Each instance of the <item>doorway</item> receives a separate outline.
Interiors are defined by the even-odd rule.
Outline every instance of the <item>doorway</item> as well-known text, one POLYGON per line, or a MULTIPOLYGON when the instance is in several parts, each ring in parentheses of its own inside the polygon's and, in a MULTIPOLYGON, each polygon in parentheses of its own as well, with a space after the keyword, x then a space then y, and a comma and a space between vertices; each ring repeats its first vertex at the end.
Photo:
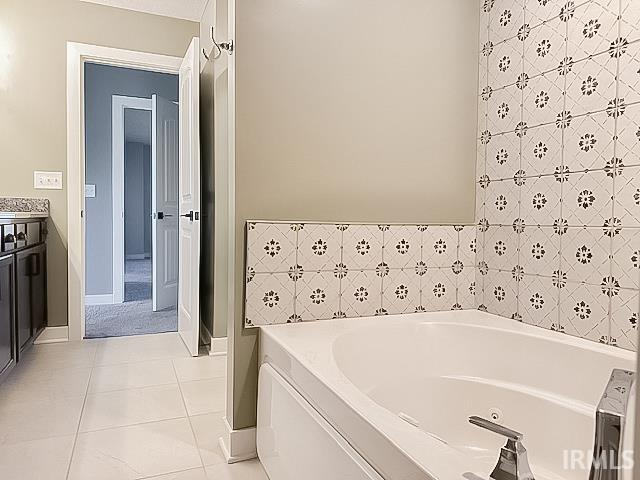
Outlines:
POLYGON ((169 332, 177 330, 178 257, 178 75, 87 62, 84 66, 85 90, 85 173, 86 238, 85 279, 86 288, 85 305, 85 338, 93 338, 169 332))

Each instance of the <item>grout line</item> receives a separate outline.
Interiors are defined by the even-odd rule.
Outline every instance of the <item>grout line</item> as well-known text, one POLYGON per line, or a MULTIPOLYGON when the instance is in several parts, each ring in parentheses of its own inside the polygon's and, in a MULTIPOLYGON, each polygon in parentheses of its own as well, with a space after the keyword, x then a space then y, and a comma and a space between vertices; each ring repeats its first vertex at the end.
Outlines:
MULTIPOLYGON (((201 450, 199 446, 196 434, 189 413, 180 382, 178 380, 178 385, 179 391, 185 411, 185 414, 189 424, 193 436, 194 442, 201 462, 201 466, 204 470, 205 465, 202 457, 201 450)), ((173 372, 177 380, 178 376, 175 366, 172 361, 173 372)))
POLYGON ((75 453, 78 438, 80 431, 80 426, 83 418, 87 400, 89 387, 90 387, 93 376, 95 358, 97 354, 97 347, 94 353, 93 358, 91 364, 92 364, 90 372, 89 377, 85 391, 82 405, 75 433, 68 465, 65 477, 68 480, 70 473, 73 460, 75 453))

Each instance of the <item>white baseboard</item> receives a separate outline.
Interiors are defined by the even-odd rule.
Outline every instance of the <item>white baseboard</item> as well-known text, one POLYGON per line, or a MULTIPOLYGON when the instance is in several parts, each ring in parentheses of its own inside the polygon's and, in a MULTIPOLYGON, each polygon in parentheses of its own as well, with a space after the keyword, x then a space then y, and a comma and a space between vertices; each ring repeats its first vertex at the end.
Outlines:
POLYGON ((127 254, 125 258, 127 260, 143 260, 149 258, 150 258, 150 254, 144 253, 140 253, 142 254, 127 254))
POLYGON ((85 305, 95 305, 114 304, 114 298, 113 294, 102 294, 98 295, 85 295, 85 305))
POLYGON ((219 438, 219 444, 226 460, 230 464, 252 459, 257 457, 256 434, 256 427, 237 430, 233 430, 225 417, 223 420, 226 428, 226 435, 219 438))
POLYGON ((34 344, 44 344, 53 343, 68 342, 68 326, 56 326, 54 327, 46 327, 38 336, 34 341, 34 344))
POLYGON ((211 337, 209 356, 221 356, 227 354, 227 337, 221 337, 217 338, 215 337, 211 337))

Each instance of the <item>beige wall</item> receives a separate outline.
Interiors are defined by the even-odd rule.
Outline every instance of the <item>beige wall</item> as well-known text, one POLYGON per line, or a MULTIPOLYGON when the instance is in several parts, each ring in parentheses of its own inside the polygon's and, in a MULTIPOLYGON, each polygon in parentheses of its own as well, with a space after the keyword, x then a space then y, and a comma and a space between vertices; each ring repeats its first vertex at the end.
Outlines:
POLYGON ((393 222, 474 222, 474 193, 479 2, 470 0, 369 0, 306 2, 244 0, 236 5, 237 82, 236 161, 236 317, 234 323, 233 427, 242 428, 255 424, 257 364, 256 332, 242 330, 242 281, 244 266, 244 223, 246 219, 393 222))
POLYGON ((33 170, 62 170, 66 178, 66 42, 71 41, 180 56, 184 53, 192 36, 198 35, 198 23, 139 13, 71 0, 0 0, 0 159, 3 168, 0 177, 0 196, 48 197, 51 202, 51 212, 48 261, 49 275, 49 325, 63 325, 67 324, 67 223, 66 190, 58 191, 33 190, 33 170))

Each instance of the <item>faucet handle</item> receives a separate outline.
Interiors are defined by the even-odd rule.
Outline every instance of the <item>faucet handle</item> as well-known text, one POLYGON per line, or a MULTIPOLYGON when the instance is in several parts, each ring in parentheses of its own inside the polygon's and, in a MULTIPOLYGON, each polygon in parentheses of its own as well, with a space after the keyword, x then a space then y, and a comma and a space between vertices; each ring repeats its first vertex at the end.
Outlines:
POLYGON ((513 441, 519 442, 523 440, 524 436, 523 434, 512 429, 505 427, 487 419, 477 416, 470 416, 468 421, 472 424, 488 430, 503 436, 513 441))

